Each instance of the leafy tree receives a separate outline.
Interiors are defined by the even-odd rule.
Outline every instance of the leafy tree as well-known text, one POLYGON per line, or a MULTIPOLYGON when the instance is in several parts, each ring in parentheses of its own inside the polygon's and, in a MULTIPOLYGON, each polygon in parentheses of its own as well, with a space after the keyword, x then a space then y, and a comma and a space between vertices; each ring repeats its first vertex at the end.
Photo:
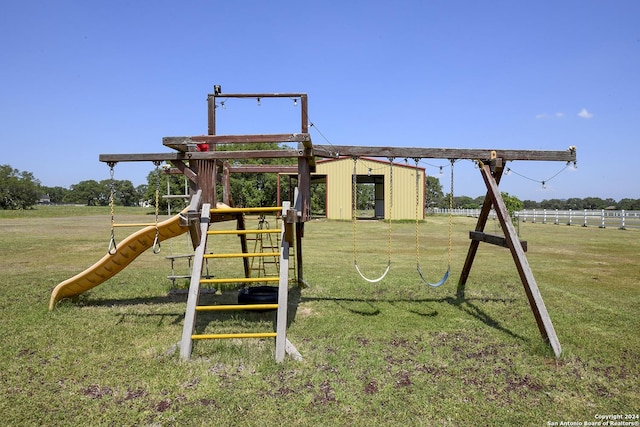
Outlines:
POLYGON ((311 184, 311 212, 322 216, 326 215, 326 183, 319 183, 317 184, 311 184))
POLYGON ((640 210, 640 199, 636 199, 624 198, 617 203, 617 209, 623 210, 640 210))
MULTIPOLYGON (((606 207, 607 206, 607 202, 600 198, 594 197, 587 197, 582 200, 581 207, 583 209, 601 209, 606 207)), ((615 201, 613 201, 613 205, 615 205, 615 201)))
POLYGON ((559 199, 553 199, 547 200, 545 199, 535 207, 532 207, 532 209, 535 208, 547 209, 551 210, 560 209, 565 209, 566 207, 567 202, 559 199))
POLYGON ((356 194, 357 202, 356 209, 361 210, 369 210, 374 209, 375 205, 375 184, 369 183, 364 183, 356 185, 356 194))
POLYGON ((515 196, 511 196, 508 192, 501 192, 502 199, 505 203, 508 212, 512 219, 514 217, 516 212, 521 211, 524 205, 522 201, 515 196))
MULTIPOLYGON (((453 199, 453 207, 456 209, 476 209, 480 207, 480 206, 475 200, 470 197, 466 196, 455 196, 453 199)), ((448 209, 448 194, 445 203, 448 209)))
MULTIPOLYGON (((277 201, 278 182, 276 173, 242 173, 231 175, 230 179, 231 193, 235 206, 241 207, 260 206, 275 206, 277 201)), ((287 148, 277 143, 260 143, 256 144, 230 144, 217 146, 217 151, 271 150, 278 150, 287 148)), ((266 158, 254 159, 247 159, 235 162, 250 165, 264 164, 291 165, 295 164, 295 158, 280 158, 270 159, 266 158)), ((284 184, 281 184, 281 192, 288 192, 284 184)), ((292 199, 291 194, 288 198, 292 199)))
POLYGON ((484 204, 485 196, 483 195, 484 196, 479 196, 474 199, 474 202, 478 205, 476 206, 480 207, 484 204))
MULTIPOLYGON (((426 194, 425 207, 428 209, 442 206, 444 194, 440 182, 439 178, 432 176, 426 176, 426 194)), ((446 206, 448 209, 448 200, 446 206)))
POLYGON ((31 172, 21 171, 14 169, 9 165, 0 165, 0 209, 27 209, 33 207, 39 199, 41 194, 41 189, 40 182, 35 178, 31 172))
MULTIPOLYGON (((119 205, 126 206, 137 206, 140 199, 139 198, 138 194, 131 181, 127 180, 115 180, 114 183, 114 202, 119 205)), ((103 184, 110 185, 110 181, 107 180, 100 183, 103 184)), ((108 204, 108 198, 107 201, 108 204)))
POLYGON ((69 191, 69 190, 63 187, 58 186, 54 187, 42 187, 42 194, 48 194, 51 203, 56 204, 63 203, 65 198, 69 191))
POLYGON ((147 183, 137 187, 135 192, 137 197, 136 204, 140 202, 146 202, 151 206, 155 206, 155 199, 156 187, 159 191, 159 212, 166 213, 170 207, 172 213, 180 211, 184 208, 186 203, 185 199, 179 198, 174 198, 164 199, 163 196, 167 194, 172 195, 178 195, 185 194, 184 181, 184 176, 180 174, 176 175, 163 173, 161 169, 157 172, 154 168, 147 176, 147 183))
POLYGON ((94 180, 86 180, 70 186, 70 190, 66 196, 64 201, 68 203, 78 203, 85 204, 88 206, 96 206, 108 204, 109 196, 109 189, 106 181, 98 182, 94 180))

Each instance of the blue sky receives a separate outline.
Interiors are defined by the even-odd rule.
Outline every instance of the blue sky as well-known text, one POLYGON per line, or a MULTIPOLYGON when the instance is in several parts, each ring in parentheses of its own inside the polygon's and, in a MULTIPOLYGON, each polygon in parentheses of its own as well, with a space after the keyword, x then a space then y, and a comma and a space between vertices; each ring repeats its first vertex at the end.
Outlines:
MULTIPOLYGON (((100 153, 138 153, 165 152, 161 137, 206 134, 206 95, 219 83, 225 92, 308 92, 312 139, 317 144, 563 150, 572 145, 578 146, 578 170, 568 169, 549 181, 565 164, 552 162, 515 162, 508 165, 515 173, 504 177, 501 189, 524 200, 577 197, 640 198, 636 166, 640 155, 640 2, 636 1, 302 1, 57 1, 3 1, 0 7, 1 89, 0 163, 33 173, 44 185, 67 187, 85 179, 108 179, 108 168, 97 160, 100 153)), ((259 108, 254 100, 229 100, 218 112, 218 134, 298 132, 300 112, 289 100, 264 100, 259 108)), ((456 194, 474 197, 485 194, 481 178, 469 160, 456 163, 456 194)), ((145 163, 118 164, 115 177, 141 184, 153 166, 145 163)), ((447 161, 425 160, 427 171, 438 176, 438 166, 447 161)), ((448 190, 448 175, 444 173, 441 184, 448 190)))

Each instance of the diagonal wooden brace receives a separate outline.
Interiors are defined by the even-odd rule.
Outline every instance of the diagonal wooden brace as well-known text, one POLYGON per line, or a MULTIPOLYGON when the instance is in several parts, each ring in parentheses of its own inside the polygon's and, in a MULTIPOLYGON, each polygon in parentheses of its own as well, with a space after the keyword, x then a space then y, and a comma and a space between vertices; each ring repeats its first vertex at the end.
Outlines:
POLYGON ((523 249, 518 238, 516 230, 510 218, 508 211, 499 191, 498 184, 492 174, 490 166, 480 163, 480 171, 488 191, 487 195, 490 199, 493 205, 505 236, 507 245, 509 248, 515 263, 536 321, 541 334, 544 340, 548 342, 557 357, 561 355, 562 350, 554 328, 534 277, 523 249))

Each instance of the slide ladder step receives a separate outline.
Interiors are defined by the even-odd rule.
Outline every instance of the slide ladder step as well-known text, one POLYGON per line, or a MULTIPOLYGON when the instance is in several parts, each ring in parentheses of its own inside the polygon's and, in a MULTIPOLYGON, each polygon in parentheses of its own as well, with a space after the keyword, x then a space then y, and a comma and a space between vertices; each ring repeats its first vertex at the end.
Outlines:
POLYGON ((245 257, 243 258, 254 257, 279 257, 280 253, 278 252, 257 252, 253 253, 231 253, 209 254, 205 254, 204 257, 205 259, 218 258, 240 258, 245 257))
POLYGON ((205 279, 201 279, 200 282, 201 284, 210 283, 208 284, 231 283, 245 283, 268 282, 279 282, 279 277, 272 277, 266 278, 227 278, 205 279))
POLYGON ((256 338, 275 338, 278 334, 275 332, 264 332, 260 333, 245 333, 207 334, 195 334, 191 335, 191 340, 214 339, 230 339, 237 338, 241 339, 256 338))
POLYGON ((278 303, 273 303, 271 304, 238 304, 220 305, 198 306, 196 307, 196 311, 228 311, 239 310, 237 311, 246 310, 274 310, 278 308, 278 303))
POLYGON ((208 230, 207 233, 209 235, 238 235, 272 233, 281 233, 281 229, 235 229, 231 230, 208 230))
POLYGON ((234 208, 228 207, 230 208, 212 208, 209 212, 213 214, 230 213, 228 214, 237 213, 276 213, 282 211, 282 207, 261 207, 239 208, 234 208))

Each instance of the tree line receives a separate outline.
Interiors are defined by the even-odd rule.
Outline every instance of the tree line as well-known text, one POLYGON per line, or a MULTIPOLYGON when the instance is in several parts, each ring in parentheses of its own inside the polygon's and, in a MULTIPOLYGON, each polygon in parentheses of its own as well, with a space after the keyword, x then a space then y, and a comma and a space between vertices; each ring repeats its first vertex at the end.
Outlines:
MULTIPOLYGON (((576 210, 582 210, 586 209, 591 210, 609 209, 614 210, 640 210, 640 199, 624 198, 618 201, 611 198, 585 197, 587 198, 551 199, 547 199, 540 201, 527 200, 521 201, 522 206, 521 209, 530 209, 567 210, 571 209, 576 210)), ((480 209, 484 200, 484 196, 473 198, 466 196, 455 196, 453 204, 455 209, 480 209)), ((446 203, 435 203, 435 207, 440 207, 447 208, 446 203)), ((518 197, 502 193, 504 199, 505 194, 514 199, 518 197)), ((443 198, 448 200, 448 194, 443 198)))
MULTIPOLYGON (((68 188, 43 186, 31 172, 17 170, 8 165, 0 165, 0 209, 29 209, 40 203, 63 204, 80 204, 88 206, 109 206, 112 191, 115 205, 122 206, 154 205, 156 188, 159 192, 159 209, 164 212, 170 207, 173 212, 185 206, 185 201, 180 199, 163 200, 161 195, 168 194, 177 195, 185 193, 185 184, 183 175, 168 175, 159 170, 152 170, 147 174, 147 183, 135 187, 130 180, 85 180, 72 185, 68 188)), ((276 174, 267 174, 242 173, 231 175, 231 192, 235 206, 275 206, 277 201, 278 181, 276 174)), ((604 199, 596 197, 543 200, 539 202, 528 200, 521 201, 515 196, 503 192, 503 197, 513 210, 527 209, 572 210, 593 209, 640 210, 640 199, 624 198, 618 201, 610 198, 604 199)), ((444 193, 438 177, 428 176, 425 208, 449 208, 449 195, 444 193)), ((313 214, 326 212, 326 185, 313 183, 311 191, 311 206, 313 214)), ((453 207, 457 209, 476 209, 482 206, 485 197, 454 196, 453 207)), ((280 179, 280 188, 281 200, 292 200, 295 177, 280 179)), ((245 159, 242 164, 268 164, 276 161, 282 165, 283 159, 245 159)), ((282 147, 278 144, 268 143, 249 146, 253 149, 268 150, 282 147)), ((366 194, 358 194, 358 203, 366 204, 370 197, 366 194)), ((250 149, 234 144, 233 147, 218 146, 217 150, 232 149, 250 149)), ((358 193, 372 191, 365 186, 358 186, 358 193)), ((222 196, 220 186, 218 186, 220 201, 222 196)), ((285 159, 293 164, 295 159, 285 159)), ((357 209, 365 209, 364 204, 357 209)))

